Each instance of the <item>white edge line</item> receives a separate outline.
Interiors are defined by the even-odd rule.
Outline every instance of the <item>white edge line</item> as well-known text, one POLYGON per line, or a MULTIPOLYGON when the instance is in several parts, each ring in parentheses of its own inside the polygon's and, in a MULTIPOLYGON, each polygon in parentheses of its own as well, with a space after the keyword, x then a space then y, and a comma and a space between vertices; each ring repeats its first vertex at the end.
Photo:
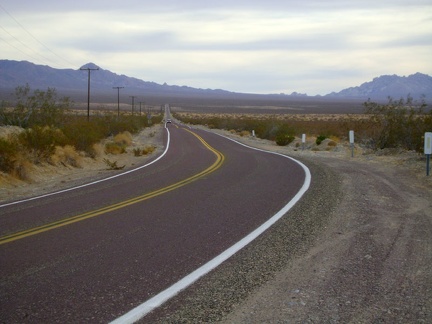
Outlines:
POLYGON ((85 187, 116 178, 136 171, 144 168, 149 166, 158 161, 166 154, 169 148, 170 142, 170 133, 165 123, 165 128, 167 132, 167 144, 165 149, 163 153, 157 158, 151 162, 136 168, 105 178, 91 182, 81 185, 65 189, 37 196, 24 199, 3 204, 0 204, 0 208, 8 206, 26 202, 43 198, 70 191, 85 187))
POLYGON ((300 165, 303 169, 305 173, 305 180, 303 185, 299 191, 290 202, 267 221, 245 237, 217 256, 208 262, 163 291, 148 300, 120 317, 111 322, 111 324, 119 324, 134 323, 170 299, 221 264, 247 245, 255 239, 285 215, 300 199, 309 188, 311 180, 310 170, 304 164, 297 160, 288 156, 278 153, 252 147, 219 134, 213 133, 235 142, 249 148, 267 153, 279 155, 292 160, 300 165))

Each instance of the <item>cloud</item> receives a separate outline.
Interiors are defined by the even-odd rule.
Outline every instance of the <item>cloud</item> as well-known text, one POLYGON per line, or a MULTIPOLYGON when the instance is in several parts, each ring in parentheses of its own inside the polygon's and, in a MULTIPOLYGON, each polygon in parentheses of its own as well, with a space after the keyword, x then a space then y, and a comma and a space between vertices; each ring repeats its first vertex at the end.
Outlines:
POLYGON ((382 74, 432 73, 431 55, 432 5, 429 0, 386 0, 380 1, 310 0, 226 1, 208 2, 187 0, 143 1, 126 0, 121 2, 102 0, 65 2, 48 0, 26 3, 7 0, 1 4, 13 17, 0 9, 0 26, 29 47, 25 48, 15 39, 1 29, 2 54, 9 59, 25 59, 57 67, 78 67, 90 61, 115 72, 157 82, 207 88, 217 88, 245 92, 307 92, 311 94, 323 94, 359 84, 382 74), (32 39, 12 18, 16 19, 39 40, 32 39), (57 54, 52 54, 44 45, 57 54))

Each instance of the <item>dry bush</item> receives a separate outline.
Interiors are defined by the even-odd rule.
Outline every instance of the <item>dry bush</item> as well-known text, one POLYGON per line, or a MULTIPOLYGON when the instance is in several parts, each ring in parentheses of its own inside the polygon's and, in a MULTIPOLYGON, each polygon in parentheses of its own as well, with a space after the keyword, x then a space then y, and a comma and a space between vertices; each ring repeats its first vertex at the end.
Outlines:
POLYGON ((134 148, 133 150, 134 156, 135 156, 137 157, 142 155, 142 150, 139 148, 134 148))
POLYGON ((30 180, 30 174, 32 170, 33 166, 31 162, 30 162, 24 157, 20 155, 18 155, 15 160, 13 166, 13 168, 10 173, 12 176, 21 180, 28 181, 30 180))
POLYGON ((148 145, 150 146, 146 146, 142 151, 142 154, 145 155, 153 153, 155 151, 156 147, 152 145, 148 145))
POLYGON ((104 160, 103 158, 103 160, 107 166, 108 168, 108 170, 120 170, 124 168, 125 166, 126 165, 120 166, 117 165, 117 161, 111 161, 105 158, 104 160))
POLYGON ((103 155, 105 151, 104 148, 103 144, 99 143, 95 143, 97 144, 94 144, 92 148, 94 153, 94 156, 99 156, 103 155))
POLYGON ((332 147, 338 146, 337 145, 337 143, 335 141, 331 140, 327 143, 327 146, 332 147))
POLYGON ((58 145, 55 149, 55 153, 51 156, 50 161, 52 164, 56 165, 60 163, 64 165, 70 165, 74 167, 81 167, 82 159, 82 158, 72 145, 67 145, 63 147, 59 146, 58 145))
POLYGON ((250 136, 250 132, 246 130, 242 131, 238 134, 243 137, 246 136, 250 136))
POLYGON ((133 149, 134 156, 138 156, 147 155, 153 153, 155 151, 156 147, 152 145, 148 145, 143 149, 137 148, 133 149))
POLYGON ((108 154, 122 154, 126 152, 125 148, 124 146, 117 143, 110 142, 105 144, 105 153, 108 154))
POLYGON ((126 131, 116 135, 114 138, 114 142, 117 144, 123 145, 124 146, 128 146, 132 144, 132 134, 126 131))

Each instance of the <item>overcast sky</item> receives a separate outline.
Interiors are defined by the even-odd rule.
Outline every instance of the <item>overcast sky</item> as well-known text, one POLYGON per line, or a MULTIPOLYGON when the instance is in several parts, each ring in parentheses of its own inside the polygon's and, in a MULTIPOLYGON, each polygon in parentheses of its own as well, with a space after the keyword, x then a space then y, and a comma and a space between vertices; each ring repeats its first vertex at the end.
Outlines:
POLYGON ((394 74, 405 76, 419 72, 432 75, 432 0, 265 0, 221 0, 217 1, 189 0, 115 0, 65 0, 0 0, 0 59, 24 60, 57 68, 77 68, 89 62, 116 73, 155 82, 249 93, 290 93, 294 91, 311 95, 325 94, 363 83, 383 74, 394 74))

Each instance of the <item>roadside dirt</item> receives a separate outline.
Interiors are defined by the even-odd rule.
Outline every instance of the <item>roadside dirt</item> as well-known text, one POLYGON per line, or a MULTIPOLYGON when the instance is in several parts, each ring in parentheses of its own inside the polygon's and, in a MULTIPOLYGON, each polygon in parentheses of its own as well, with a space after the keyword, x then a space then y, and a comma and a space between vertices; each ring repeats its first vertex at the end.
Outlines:
MULTIPOLYGON (((246 299, 235 303, 224 315, 222 323, 432 323, 432 176, 426 177, 424 156, 411 152, 394 152, 390 155, 369 154, 357 147, 352 158, 350 147, 343 143, 328 147, 328 142, 321 147, 316 147, 310 142, 305 150, 294 144, 287 147, 278 147, 273 143, 248 136, 243 137, 223 131, 213 130, 250 145, 290 155, 308 163, 331 169, 338 176, 339 196, 334 198, 337 202, 325 227, 320 230, 310 248, 294 258, 288 265, 273 275, 272 279, 252 290, 246 299)), ((88 161, 80 168, 53 168, 48 166, 38 169, 31 183, 9 181, 3 176, 0 185, 0 201, 14 200, 32 195, 37 195, 109 175, 120 171, 107 171, 102 158, 95 161, 88 161)), ((154 144, 158 149, 150 156, 137 158, 131 153, 116 157, 119 165, 125 164, 127 169, 148 159, 162 151, 163 127, 157 126, 134 138, 134 145, 154 144), (156 132, 151 137, 149 132, 156 132)))

